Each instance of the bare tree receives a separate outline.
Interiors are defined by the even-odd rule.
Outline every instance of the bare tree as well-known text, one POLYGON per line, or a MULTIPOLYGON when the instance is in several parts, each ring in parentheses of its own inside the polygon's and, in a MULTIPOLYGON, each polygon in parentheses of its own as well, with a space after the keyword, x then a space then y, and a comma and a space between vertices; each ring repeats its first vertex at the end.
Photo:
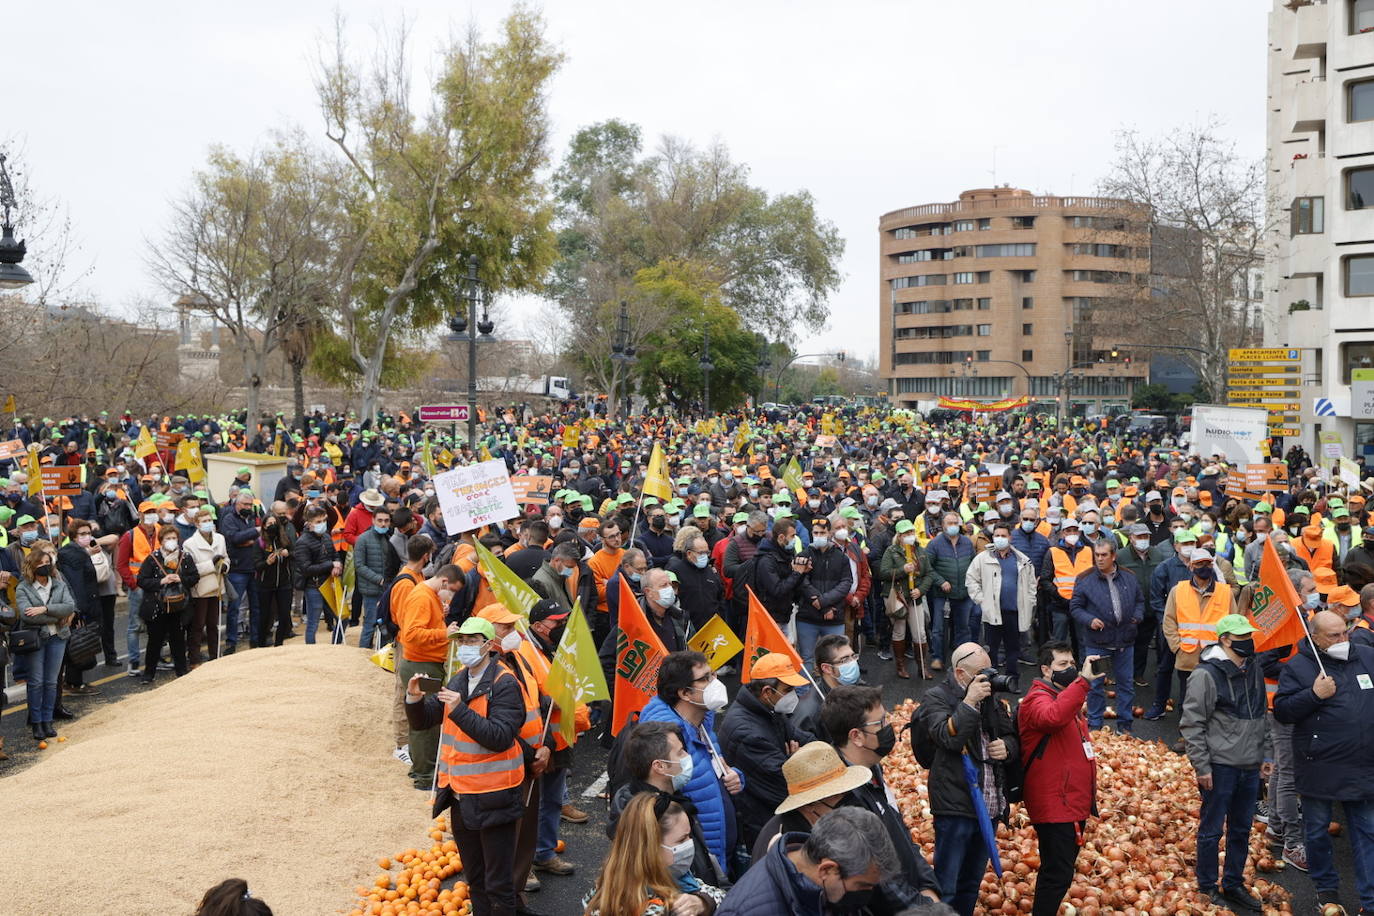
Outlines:
POLYGON ((1099 183, 1100 194, 1140 204, 1149 222, 1151 268, 1149 282, 1136 284, 1130 293, 1108 301, 1092 320, 1095 327, 1111 327, 1121 335, 1121 345, 1172 343, 1195 349, 1179 349, 1178 356, 1192 367, 1215 398, 1225 387, 1229 349, 1254 345, 1259 333, 1259 291, 1256 279, 1264 260, 1263 241, 1268 227, 1263 160, 1245 158, 1222 134, 1222 124, 1213 117, 1201 126, 1182 128, 1152 139, 1129 129, 1117 132, 1116 157, 1108 174, 1099 183))
POLYGON ((40 193, 29 178, 21 145, 13 139, 0 142, 0 159, 10 177, 16 202, 12 215, 17 237, 25 242, 27 250, 24 265, 34 279, 34 284, 24 290, 23 297, 41 306, 67 301, 75 292, 80 283, 91 275, 92 265, 82 257, 82 252, 67 205, 54 197, 40 193))

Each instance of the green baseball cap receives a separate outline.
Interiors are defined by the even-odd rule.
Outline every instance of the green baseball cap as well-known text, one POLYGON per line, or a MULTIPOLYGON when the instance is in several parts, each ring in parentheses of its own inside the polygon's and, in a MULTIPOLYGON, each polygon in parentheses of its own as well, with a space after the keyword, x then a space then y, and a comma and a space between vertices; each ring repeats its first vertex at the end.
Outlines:
POLYGON ((30 524, 35 524, 36 520, 32 515, 25 514, 18 517, 15 522, 16 527, 21 527, 30 524))
POLYGON ((635 500, 633 495, 628 493, 622 493, 617 497, 616 502, 621 505, 634 502, 635 500))
POLYGON ((861 515, 859 511, 852 506, 848 506, 839 510, 840 516, 850 519, 855 520, 861 519, 861 515))
POLYGON ((749 518, 749 513, 745 511, 738 511, 732 517, 732 524, 737 524, 743 522, 747 522, 749 518))
POLYGON ((480 617, 473 616, 464 621, 457 632, 458 635, 481 635, 492 641, 495 637, 494 625, 489 621, 480 617))
POLYGON ((1218 637, 1227 635, 1238 636, 1244 636, 1256 632, 1255 628, 1244 615, 1236 614, 1230 614, 1223 617, 1217 622, 1216 629, 1218 637))
POLYGON ((1272 505, 1265 501, 1261 501, 1256 504, 1253 511, 1263 513, 1272 513, 1273 509, 1272 505))
POLYGON ((235 472, 235 476, 242 475, 251 475, 251 469, 247 466, 240 466, 235 472))
POLYGON ((709 504, 705 503, 698 503, 693 509, 693 516, 699 518, 709 518, 711 515, 711 508, 709 504))
POLYGON ((896 523, 895 529, 896 533, 900 534, 912 531, 914 530, 914 525, 912 521, 904 519, 896 523))
POLYGON ((1196 533, 1189 529, 1185 528, 1175 532, 1174 537, 1175 543, 1194 543, 1198 540, 1196 533))

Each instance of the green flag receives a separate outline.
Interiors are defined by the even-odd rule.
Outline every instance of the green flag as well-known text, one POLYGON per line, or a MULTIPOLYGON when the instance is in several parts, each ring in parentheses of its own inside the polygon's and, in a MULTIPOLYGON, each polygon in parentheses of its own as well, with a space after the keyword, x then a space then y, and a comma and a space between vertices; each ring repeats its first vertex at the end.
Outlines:
POLYGON ((802 473, 800 466, 795 456, 789 461, 784 470, 783 477, 783 481, 791 491, 795 491, 803 488, 802 473))
POLYGON ((593 639, 579 602, 575 604, 566 624, 565 630, 551 664, 551 670, 545 684, 545 691, 561 711, 559 729, 569 746, 576 742, 575 713, 577 705, 602 700, 609 700, 610 696, 598 658, 593 639))
POLYGON ((486 580, 494 595, 503 606, 524 619, 520 627, 523 630, 527 621, 530 608, 540 600, 538 593, 516 575, 497 557, 478 541, 473 541, 481 568, 486 571, 486 580))

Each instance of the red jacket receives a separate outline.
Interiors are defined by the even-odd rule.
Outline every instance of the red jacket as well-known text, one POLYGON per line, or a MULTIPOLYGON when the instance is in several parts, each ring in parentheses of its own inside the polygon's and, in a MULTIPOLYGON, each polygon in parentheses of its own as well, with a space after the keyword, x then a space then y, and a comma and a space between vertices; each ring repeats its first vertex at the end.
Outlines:
POLYGON ((343 536, 350 548, 354 545, 358 537, 372 525, 372 511, 360 502, 349 511, 344 523, 343 536))
POLYGON ((848 603, 856 618, 860 619, 864 618, 865 602, 866 598, 871 588, 872 580, 866 553, 852 537, 844 544, 844 550, 857 574, 857 586, 848 599, 848 603))
POLYGON ((1027 767, 1024 784, 1024 805, 1032 823, 1066 823, 1086 820, 1095 810, 1095 783, 1096 761, 1087 757, 1083 744, 1091 740, 1082 709, 1089 689, 1088 681, 1080 677, 1067 687, 1059 690, 1042 679, 1035 680, 1020 703, 1018 715, 1020 746, 1023 764, 1027 767), (1029 759, 1047 733, 1050 738, 1039 758, 1029 764, 1029 759))

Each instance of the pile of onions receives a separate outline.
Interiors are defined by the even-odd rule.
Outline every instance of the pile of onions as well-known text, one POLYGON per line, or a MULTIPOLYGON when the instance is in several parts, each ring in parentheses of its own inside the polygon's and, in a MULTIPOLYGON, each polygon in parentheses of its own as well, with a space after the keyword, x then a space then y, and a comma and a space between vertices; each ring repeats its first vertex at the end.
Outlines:
MULTIPOLYGON (((1200 797, 1188 758, 1174 753, 1163 742, 1147 742, 1102 730, 1092 734, 1098 761, 1097 818, 1089 820, 1077 863, 1077 874, 1061 911, 1066 916, 1166 916, 1228 912, 1199 899, 1194 866, 1200 797)), ((977 915, 1031 913, 1036 875, 1040 864, 1036 836, 1022 805, 1012 805, 1011 829, 998 824, 998 840, 1004 872, 1000 881, 989 867, 982 882, 977 915)), ((908 740, 901 740, 883 763, 885 777, 905 814, 913 840, 933 860, 934 830, 926 783, 926 771, 914 760, 908 740)), ((1276 871, 1283 866, 1265 845, 1262 826, 1256 826, 1251 835, 1250 856, 1245 870, 1246 886, 1263 900, 1265 914, 1292 914, 1290 896, 1284 888, 1256 874, 1257 864, 1261 871, 1276 871)), ((908 700, 891 712, 898 734, 917 704, 908 700)), ((1223 838, 1220 860, 1226 859, 1223 838)))

